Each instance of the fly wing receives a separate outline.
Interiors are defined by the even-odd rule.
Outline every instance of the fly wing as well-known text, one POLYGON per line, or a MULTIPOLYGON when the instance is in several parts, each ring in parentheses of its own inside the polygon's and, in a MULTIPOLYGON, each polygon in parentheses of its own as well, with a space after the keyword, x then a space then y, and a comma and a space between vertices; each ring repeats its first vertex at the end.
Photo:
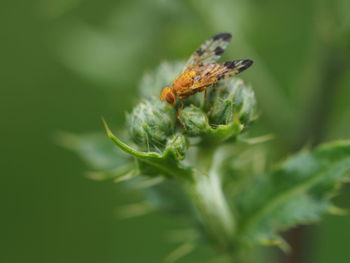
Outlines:
POLYGON ((195 78, 195 81, 192 89, 196 89, 200 87, 209 86, 223 79, 234 76, 242 72, 248 68, 253 64, 253 61, 248 59, 244 60, 240 60, 230 61, 223 63, 211 63, 194 69, 199 73, 195 78))
POLYGON ((194 68, 192 67, 201 66, 207 64, 212 63, 218 60, 224 52, 230 42, 232 37, 230 33, 221 33, 216 35, 209 39, 200 46, 192 55, 186 64, 184 70, 184 71, 194 68))

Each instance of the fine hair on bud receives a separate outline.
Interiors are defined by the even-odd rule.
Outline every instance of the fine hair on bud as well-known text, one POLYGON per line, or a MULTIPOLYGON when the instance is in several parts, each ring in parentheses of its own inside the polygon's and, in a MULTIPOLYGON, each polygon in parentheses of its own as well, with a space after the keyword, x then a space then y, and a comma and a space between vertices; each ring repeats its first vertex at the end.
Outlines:
POLYGON ((163 150, 167 142, 167 139, 174 133, 176 118, 174 109, 167 106, 155 99, 145 100, 138 104, 127 117, 130 138, 135 142, 139 149, 146 151, 154 151, 159 152, 163 150))

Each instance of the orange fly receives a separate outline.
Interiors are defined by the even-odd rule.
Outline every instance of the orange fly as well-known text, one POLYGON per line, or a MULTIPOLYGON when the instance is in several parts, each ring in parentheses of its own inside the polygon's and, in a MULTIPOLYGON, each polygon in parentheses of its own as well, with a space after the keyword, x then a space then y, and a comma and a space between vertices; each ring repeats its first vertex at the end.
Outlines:
POLYGON ((162 91, 160 98, 161 101, 167 101, 171 106, 175 105, 177 98, 184 99, 195 93, 205 91, 208 87, 213 85, 223 79, 234 76, 250 67, 254 61, 248 59, 244 59, 229 61, 222 63, 215 63, 222 55, 230 42, 232 37, 230 33, 221 33, 214 36, 205 42, 195 51, 186 64, 182 74, 178 76, 171 86, 165 87, 162 91))

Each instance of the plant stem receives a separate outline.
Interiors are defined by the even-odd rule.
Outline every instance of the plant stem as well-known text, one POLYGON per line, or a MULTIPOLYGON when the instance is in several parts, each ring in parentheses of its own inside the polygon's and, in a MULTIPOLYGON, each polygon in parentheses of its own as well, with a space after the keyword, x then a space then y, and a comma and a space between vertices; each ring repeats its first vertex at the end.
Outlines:
POLYGON ((195 179, 192 184, 187 186, 187 192, 192 202, 204 232, 212 242, 213 246, 219 251, 230 257, 229 262, 235 262, 233 253, 234 243, 235 224, 234 217, 225 198, 222 187, 220 175, 218 170, 220 162, 216 160, 215 156, 219 154, 219 150, 207 149, 203 151, 200 149, 201 157, 197 160, 200 168, 204 168, 208 172, 203 173, 197 170, 195 175, 195 179))

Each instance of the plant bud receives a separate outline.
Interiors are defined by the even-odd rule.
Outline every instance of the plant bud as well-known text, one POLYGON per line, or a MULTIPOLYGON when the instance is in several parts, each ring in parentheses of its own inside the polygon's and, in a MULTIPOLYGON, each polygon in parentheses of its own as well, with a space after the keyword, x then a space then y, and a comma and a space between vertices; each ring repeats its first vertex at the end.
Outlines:
POLYGON ((172 154, 175 159, 178 160, 182 160, 185 158, 185 154, 187 149, 187 142, 186 138, 183 134, 179 133, 176 133, 168 140, 167 145, 165 150, 165 154, 172 154))
POLYGON ((161 103, 156 100, 145 100, 137 105, 133 110, 127 117, 128 125, 129 129, 129 133, 132 139, 137 145, 141 150, 150 151, 154 151, 161 152, 166 144, 168 137, 172 135, 174 132, 176 118, 174 109, 165 105, 161 103))
POLYGON ((190 105, 182 110, 181 112, 180 110, 180 119, 184 129, 185 133, 191 136, 198 136, 207 133, 210 128, 206 114, 199 108, 193 105, 190 105))
POLYGON ((242 80, 236 78, 232 78, 225 82, 224 83, 221 88, 227 92, 216 91, 213 100, 213 104, 212 108, 208 113, 211 124, 216 125, 227 125, 231 123, 235 120, 238 120, 244 125, 248 123, 253 119, 255 111, 255 105, 256 103, 254 93, 252 89, 244 84, 242 80))

